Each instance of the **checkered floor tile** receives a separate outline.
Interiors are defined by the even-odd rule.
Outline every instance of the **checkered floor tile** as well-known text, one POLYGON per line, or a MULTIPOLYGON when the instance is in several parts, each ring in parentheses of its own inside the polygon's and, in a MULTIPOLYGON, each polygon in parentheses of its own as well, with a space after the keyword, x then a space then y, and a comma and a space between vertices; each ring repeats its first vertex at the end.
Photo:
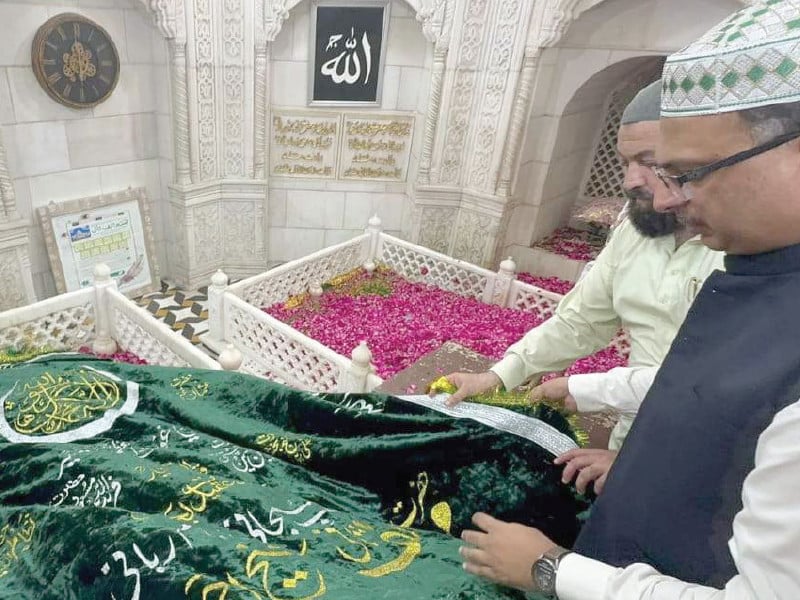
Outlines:
POLYGON ((172 288, 162 282, 162 290, 145 295, 136 300, 138 304, 146 308, 149 312, 196 345, 203 349, 199 336, 208 331, 208 302, 207 287, 203 287, 196 291, 188 291, 172 288))

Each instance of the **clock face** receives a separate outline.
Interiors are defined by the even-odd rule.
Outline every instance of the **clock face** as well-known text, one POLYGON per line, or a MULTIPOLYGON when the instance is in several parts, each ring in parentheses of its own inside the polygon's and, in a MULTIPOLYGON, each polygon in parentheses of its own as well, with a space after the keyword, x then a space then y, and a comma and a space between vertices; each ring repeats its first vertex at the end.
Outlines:
POLYGON ((77 14, 65 13, 52 18, 39 28, 34 39, 32 49, 32 65, 38 81, 51 97, 63 104, 77 108, 91 107, 107 99, 117 83, 120 66, 116 47, 106 31, 95 23, 77 14))

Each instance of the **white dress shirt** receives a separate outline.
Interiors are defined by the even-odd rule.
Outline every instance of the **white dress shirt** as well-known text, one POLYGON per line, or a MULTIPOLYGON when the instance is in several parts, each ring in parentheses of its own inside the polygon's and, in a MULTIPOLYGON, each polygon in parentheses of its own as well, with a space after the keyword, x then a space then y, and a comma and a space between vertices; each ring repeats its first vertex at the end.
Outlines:
POLYGON ((799 600, 800 593, 800 400, 778 412, 759 438, 755 453, 755 466, 744 481, 742 492, 743 508, 735 517, 729 547, 738 571, 722 590, 684 582, 662 575, 646 564, 634 564, 624 569, 616 568, 574 553, 567 555, 559 565, 556 584, 558 600, 799 600))
POLYGON ((609 438, 609 449, 618 450, 628 433, 641 404, 650 388, 659 367, 618 367, 604 373, 579 374, 568 376, 568 390, 576 403, 578 412, 593 412, 610 411, 619 415, 619 419, 609 438))
MULTIPOLYGON (((648 239, 638 233, 630 221, 626 220, 620 224, 588 273, 561 301, 553 317, 527 333, 521 340, 509 347, 503 359, 490 368, 501 379, 506 389, 513 389, 529 378, 564 369, 577 359, 589 355, 606 346, 621 327, 628 332, 631 342, 629 367, 657 367, 662 361, 696 294, 707 276, 714 270, 723 268, 723 254, 709 250, 695 237, 676 247, 674 235, 648 239)), ((622 413, 619 433, 612 434, 612 440, 622 441, 633 417, 622 413)))

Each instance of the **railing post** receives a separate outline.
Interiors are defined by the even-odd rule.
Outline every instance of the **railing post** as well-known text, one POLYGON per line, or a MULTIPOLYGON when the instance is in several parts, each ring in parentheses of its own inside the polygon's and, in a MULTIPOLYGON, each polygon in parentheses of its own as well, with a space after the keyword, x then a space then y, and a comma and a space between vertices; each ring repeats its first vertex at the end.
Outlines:
POLYGON ((378 256, 378 251, 382 222, 376 213, 374 216, 369 219, 367 229, 366 227, 365 232, 370 234, 369 247, 366 260, 363 266, 370 274, 375 269, 378 256))
POLYGON ((232 343, 228 343, 223 351, 219 355, 217 360, 224 370, 235 371, 239 369, 243 361, 243 355, 232 343))
POLYGON ((95 339, 92 344, 92 351, 96 354, 110 355, 117 351, 117 344, 111 336, 111 322, 110 305, 107 293, 109 289, 116 289, 117 285, 110 275, 110 268, 104 263, 98 263, 93 269, 94 281, 95 339))
POLYGON ((224 346, 225 336, 224 309, 224 294, 228 285, 228 277, 221 270, 217 270, 212 277, 208 290, 208 298, 209 304, 208 308, 209 328, 208 334, 205 342, 212 346, 224 346))
POLYGON ((490 302, 489 303, 505 307, 508 305, 511 286, 516 278, 516 265, 513 259, 510 257, 500 263, 499 267, 494 279, 490 302))
POLYGON ((353 350, 351 354, 352 359, 350 365, 342 374, 342 378, 338 386, 339 392, 346 393, 364 393, 368 391, 368 378, 370 374, 374 373, 375 369, 371 362, 372 358, 372 354, 365 341, 361 341, 353 350))

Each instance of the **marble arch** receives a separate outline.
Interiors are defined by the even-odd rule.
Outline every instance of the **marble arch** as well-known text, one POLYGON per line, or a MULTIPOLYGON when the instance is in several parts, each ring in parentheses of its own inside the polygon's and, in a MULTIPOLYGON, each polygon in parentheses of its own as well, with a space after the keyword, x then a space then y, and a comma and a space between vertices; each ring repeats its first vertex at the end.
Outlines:
MULTIPOLYGON (((566 194, 566 185, 555 185, 558 154, 564 148, 555 144, 577 117, 568 115, 567 106, 584 84, 596 74, 617 62, 639 56, 666 55, 676 50, 742 4, 750 4, 751 0, 621 0, 554 0, 546 3, 538 3, 528 32, 522 70, 517 84, 496 191, 497 195, 507 199, 507 204, 496 249, 495 258, 512 254, 524 266, 528 261, 524 256, 531 242, 552 230, 557 214, 562 218, 569 211, 556 208, 557 188, 566 194), (688 11, 698 9, 705 18, 692 23, 690 27, 678 30, 665 26, 664 15, 667 9, 688 11), (623 25, 611 26, 618 17, 626 19, 623 25)), ((597 112, 597 121, 584 125, 584 133, 593 139, 606 116, 597 112)), ((606 88, 604 98, 598 98, 604 92, 599 89, 596 106, 606 101, 611 90, 606 88)), ((569 167, 583 174, 586 166, 585 162, 569 167)))

